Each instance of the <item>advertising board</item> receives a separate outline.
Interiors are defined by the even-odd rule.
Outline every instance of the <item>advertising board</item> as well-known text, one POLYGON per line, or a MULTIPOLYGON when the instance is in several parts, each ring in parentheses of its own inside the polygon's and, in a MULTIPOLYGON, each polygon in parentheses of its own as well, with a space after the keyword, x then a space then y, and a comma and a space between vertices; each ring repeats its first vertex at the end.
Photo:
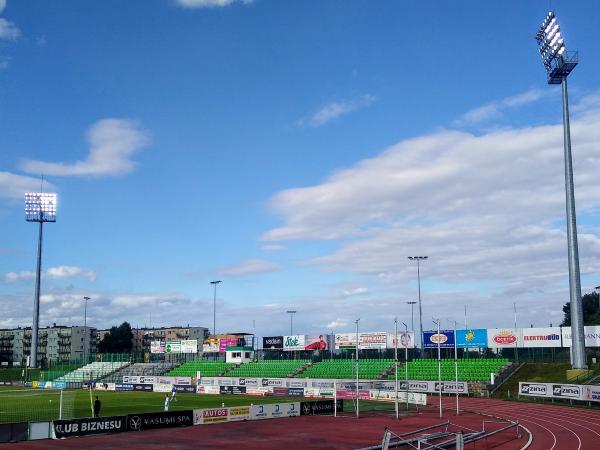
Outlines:
POLYGON ((454 339, 454 330, 440 330, 440 332, 434 331, 423 331, 423 344, 425 348, 437 348, 438 346, 442 348, 453 348, 455 340, 454 339))
POLYGON ((83 436, 92 434, 121 432, 126 430, 126 416, 111 416, 113 417, 88 418, 65 420, 59 420, 53 421, 53 426, 54 436, 58 439, 77 436, 83 436))
POLYGON ((198 352, 198 343, 196 339, 191 339, 187 340, 181 340, 180 343, 180 352, 182 353, 189 354, 193 354, 198 352))
MULTIPOLYGON (((358 334, 359 345, 359 349, 384 349, 388 347, 388 333, 384 332, 364 332, 358 334)), ((356 345, 356 333, 340 333, 335 335, 334 339, 335 349, 354 349, 356 345)))
POLYGON ((231 407, 227 409, 229 409, 229 413, 228 417, 229 421, 239 421, 248 420, 250 417, 250 406, 240 406, 238 407, 231 407))
POLYGON ((561 327, 545 327, 541 328, 521 328, 522 346, 525 347, 561 347, 561 327))
POLYGON ((289 403, 278 403, 262 405, 252 405, 250 408, 250 419, 265 419, 287 417, 295 417, 301 414, 300 402, 291 402, 289 403))
POLYGON ((262 348, 265 349, 275 349, 279 350, 283 349, 283 343, 284 337, 282 336, 272 336, 270 337, 263 337, 263 344, 262 348))
POLYGON ((299 351, 305 349, 305 335, 291 335, 289 336, 284 336, 283 345, 283 351, 299 351))
MULTIPOLYGON (((414 332, 410 331, 408 333, 404 332, 398 332, 398 348, 400 349, 411 348, 415 348, 415 336, 414 332)), ((387 333, 387 348, 396 348, 396 337, 395 333, 387 333)))
POLYGON ((166 345, 165 350, 166 353, 181 353, 181 341, 176 341, 172 340, 174 341, 166 341, 166 345))
MULTIPOLYGON (((300 402, 300 415, 333 415, 335 410, 334 404, 335 406, 334 400, 319 400, 313 401, 300 402)), ((343 401, 338 399, 337 404, 337 411, 339 412, 343 411, 343 401)))
POLYGON ((150 346, 152 355, 153 354, 158 354, 165 353, 166 351, 165 341, 151 341, 151 346, 150 346))
POLYGON ((584 385, 583 388, 583 395, 584 399, 589 401, 600 402, 600 386, 594 385, 584 385))
POLYGON ((488 344, 488 348, 512 348, 521 347, 521 343, 520 334, 518 329, 504 328, 496 328, 487 330, 488 344))
POLYGON ((488 344, 487 329, 464 329, 460 330, 456 330, 456 339, 457 347, 462 348, 468 347, 473 348, 486 348, 488 344))
MULTIPOLYGON (((596 325, 596 326, 584 326, 585 340, 585 347, 600 347, 600 326, 596 325)), ((571 329, 570 327, 562 327, 562 343, 563 347, 572 347, 571 329)))
POLYGON ((220 386, 220 394, 223 395, 242 395, 246 394, 246 387, 244 386, 220 386))
POLYGON ((210 386, 198 385, 196 389, 197 393, 200 394, 207 394, 216 395, 220 394, 220 386, 210 386))
POLYGON ((234 337, 224 337, 226 338, 221 338, 219 341, 219 352, 221 353, 225 353, 228 347, 236 347, 238 344, 238 338, 234 337))
POLYGON ((127 417, 127 431, 139 431, 151 429, 188 426, 193 425, 194 417, 192 410, 188 410, 184 411, 178 411, 155 413, 149 413, 129 415, 127 417))

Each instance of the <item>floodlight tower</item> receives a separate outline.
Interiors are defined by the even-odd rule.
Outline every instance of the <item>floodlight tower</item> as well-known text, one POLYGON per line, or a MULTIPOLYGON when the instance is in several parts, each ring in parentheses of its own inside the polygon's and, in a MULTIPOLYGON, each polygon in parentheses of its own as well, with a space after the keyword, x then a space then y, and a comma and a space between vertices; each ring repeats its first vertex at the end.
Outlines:
POLYGON ((545 18, 535 36, 547 75, 547 84, 562 84, 563 116, 563 135, 565 170, 566 205, 570 299, 572 341, 573 369, 586 369, 585 342, 581 293, 575 205, 570 132, 568 100, 567 77, 578 63, 578 52, 574 51, 568 52, 565 45, 555 13, 551 10, 545 18))
POLYGON ((428 259, 428 256, 408 256, 409 260, 417 262, 418 274, 418 293, 419 315, 419 321, 420 329, 419 327, 420 335, 420 343, 421 353, 424 349, 423 338, 422 311, 421 298, 420 271, 420 262, 428 259))
POLYGON ((39 222, 39 230, 37 254, 37 262, 33 314, 32 335, 31 339, 30 360, 29 366, 33 368, 37 367, 37 348, 38 342, 39 320, 40 286, 42 256, 43 226, 43 222, 56 222, 56 193, 38 193, 25 193, 25 202, 26 222, 39 222))

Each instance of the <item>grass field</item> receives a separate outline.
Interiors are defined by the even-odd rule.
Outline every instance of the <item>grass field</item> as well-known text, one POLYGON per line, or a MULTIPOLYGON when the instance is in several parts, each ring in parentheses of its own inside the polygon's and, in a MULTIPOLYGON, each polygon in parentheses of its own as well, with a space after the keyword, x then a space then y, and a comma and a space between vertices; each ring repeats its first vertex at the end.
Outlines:
MULTIPOLYGON (((53 420, 59 418, 60 390, 43 390, 17 389, 13 387, 1 387, 0 392, 0 423, 53 420)), ((163 411, 165 393, 128 392, 124 391, 93 391, 93 397, 98 396, 102 404, 101 416, 124 415, 134 413, 156 412, 163 411)), ((254 397, 235 395, 205 395, 178 393, 175 401, 171 403, 170 410, 180 410, 226 406, 274 403, 297 401, 300 399, 276 397, 254 397)), ((81 389, 79 390, 65 390, 63 394, 63 418, 91 417, 91 408, 89 391, 81 389)))

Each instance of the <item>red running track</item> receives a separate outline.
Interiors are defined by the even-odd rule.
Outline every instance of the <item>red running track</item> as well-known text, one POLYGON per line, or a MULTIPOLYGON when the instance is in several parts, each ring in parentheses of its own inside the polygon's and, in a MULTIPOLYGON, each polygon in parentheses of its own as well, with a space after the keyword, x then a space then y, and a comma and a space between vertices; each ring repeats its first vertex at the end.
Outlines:
MULTIPOLYGON (((600 449, 600 410, 595 410, 556 405, 518 402, 490 399, 460 398, 460 408, 472 411, 501 417, 511 420, 518 421, 532 433, 532 442, 528 450, 595 450, 600 449)), ((443 404, 445 408, 455 408, 455 397, 443 397, 443 404)), ((430 405, 439 405, 437 398, 432 396, 428 398, 430 405)))
MULTIPOLYGON (((320 416, 305 416, 290 418, 228 423, 187 427, 93 436, 60 440, 47 440, 0 445, 1 449, 14 450, 37 449, 83 449, 87 450, 100 449, 106 450, 117 449, 137 450, 146 449, 207 449, 300 450, 317 449, 321 450, 354 449, 380 444, 385 426, 399 434, 441 422, 436 408, 428 408, 417 415, 410 416, 397 420, 389 415, 364 417, 357 419, 348 415, 342 417, 320 416)), ((529 437, 524 433, 520 439, 516 439, 516 430, 512 429, 498 434, 492 438, 468 445, 469 449, 515 450, 523 447, 529 437)), ((457 417, 446 410, 444 420, 451 421, 450 431, 468 428, 474 430, 482 430, 482 416, 467 412, 457 417)), ((499 429, 503 424, 489 424, 490 429, 499 429)))

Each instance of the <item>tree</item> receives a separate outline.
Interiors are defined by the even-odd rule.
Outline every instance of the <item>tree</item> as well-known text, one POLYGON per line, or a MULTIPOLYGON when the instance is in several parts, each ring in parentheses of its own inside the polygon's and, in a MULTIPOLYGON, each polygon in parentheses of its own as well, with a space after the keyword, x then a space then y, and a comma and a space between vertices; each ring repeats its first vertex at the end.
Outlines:
POLYGON ((130 324, 128 322, 124 322, 117 327, 115 326, 111 327, 110 331, 104 337, 98 346, 98 351, 101 353, 130 353, 133 347, 133 335, 130 324))
MULTIPOLYGON (((600 310, 599 293, 589 293, 582 296, 584 325, 600 325, 600 310)), ((567 302, 563 307, 564 319, 561 325, 564 326, 571 326, 571 319, 570 302, 567 302)))

